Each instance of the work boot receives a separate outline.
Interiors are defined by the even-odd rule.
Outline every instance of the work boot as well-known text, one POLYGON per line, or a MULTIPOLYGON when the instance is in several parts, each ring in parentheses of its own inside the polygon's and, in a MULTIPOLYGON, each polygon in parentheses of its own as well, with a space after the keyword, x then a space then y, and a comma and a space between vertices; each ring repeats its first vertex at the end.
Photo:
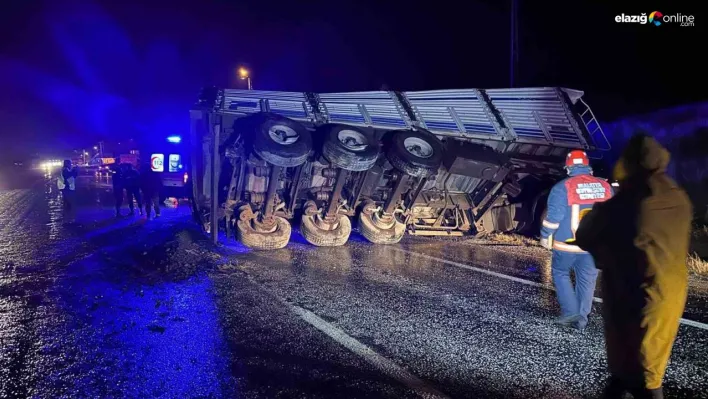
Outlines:
POLYGON ((578 320, 576 320, 573 324, 572 322, 572 327, 576 329, 581 333, 583 333, 585 330, 587 326, 588 322, 584 320, 582 318, 578 320))
POLYGON ((572 315, 568 316, 564 316, 558 317, 554 320, 554 323, 560 325, 564 326, 568 326, 572 325, 579 320, 580 316, 578 315, 572 315))
POLYGON ((661 387, 659 388, 648 390, 650 395, 651 399, 664 399, 663 390, 663 388, 661 387))
POLYGON ((129 213, 129 216, 134 216, 135 214, 135 213, 134 209, 131 209, 129 213))
POLYGON ((620 379, 615 377, 611 377, 608 382, 603 391, 601 398, 604 399, 620 399, 624 398, 624 395, 626 391, 626 388, 623 383, 620 379))
POLYGON ((663 390, 662 387, 654 389, 648 389, 644 388, 631 391, 632 395, 635 399, 664 399, 663 390))

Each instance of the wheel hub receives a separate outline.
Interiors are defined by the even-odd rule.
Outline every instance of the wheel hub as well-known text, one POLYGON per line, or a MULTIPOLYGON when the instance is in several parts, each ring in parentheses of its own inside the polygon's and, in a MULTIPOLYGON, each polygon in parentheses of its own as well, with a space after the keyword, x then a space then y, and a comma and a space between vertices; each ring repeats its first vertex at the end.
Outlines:
POLYGON ((392 228, 395 224, 395 218, 393 215, 389 215, 377 212, 372 215, 372 220, 377 227, 381 229, 388 229, 392 228))
POLYGON ((357 131, 353 130, 341 130, 337 135, 338 139, 343 146, 349 150, 354 151, 363 151, 366 147, 366 137, 361 133, 357 131))
POLYGON ((259 232, 266 233, 270 233, 274 232, 277 228, 277 224, 274 217, 268 218, 253 218, 253 226, 254 230, 259 232))
POLYGON ((327 220, 326 218, 322 218, 319 214, 312 217, 315 225, 319 228, 323 230, 329 231, 334 230, 338 227, 339 224, 338 217, 332 218, 332 220, 327 220))
POLYGON ((404 140, 404 146, 409 153, 417 157, 422 158, 430 158, 433 154, 433 149, 431 145, 427 142, 417 137, 409 137, 404 140))
POLYGON ((272 140, 280 144, 285 145, 290 145, 296 142, 299 138, 299 134, 293 129, 288 126, 284 125, 274 125, 269 129, 268 133, 272 140))

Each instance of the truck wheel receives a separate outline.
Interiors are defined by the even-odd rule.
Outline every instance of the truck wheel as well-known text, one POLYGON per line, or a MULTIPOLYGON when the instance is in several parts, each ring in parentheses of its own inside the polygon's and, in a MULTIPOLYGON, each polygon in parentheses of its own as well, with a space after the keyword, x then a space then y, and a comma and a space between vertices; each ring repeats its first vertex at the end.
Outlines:
POLYGON ((443 144, 436 136, 429 132, 425 131, 398 131, 393 134, 386 154, 390 163, 399 170, 409 175, 416 177, 421 177, 426 175, 431 172, 435 172, 440 167, 443 157, 443 144))
POLYGON ((337 125, 331 125, 326 134, 322 152, 324 157, 335 166, 350 171, 364 171, 369 169, 374 165, 378 158, 379 152, 379 142, 369 135, 358 129, 351 126, 337 125))
POLYGON ((317 220, 318 216, 316 215, 311 216, 303 215, 301 221, 300 230, 302 235, 307 241, 316 246, 340 246, 346 243, 350 235, 352 229, 351 222, 348 216, 340 215, 336 224, 332 229, 325 229, 323 223, 317 220))
POLYGON ((275 216, 276 226, 272 232, 263 232, 254 229, 248 221, 238 220, 237 225, 239 241, 247 247, 259 250, 271 250, 284 248, 289 242, 291 231, 291 225, 285 218, 275 216))
POLYGON ((263 113, 258 115, 260 119, 255 121, 255 129, 253 141, 253 148, 257 155, 274 166, 289 167, 298 166, 305 162, 312 148, 312 140, 310 132, 301 124, 290 119, 274 114, 263 113))
POLYGON ((359 215, 359 231, 367 240, 375 244, 394 244, 400 242, 405 232, 406 228, 405 224, 401 223, 394 218, 392 222, 384 223, 379 221, 376 213, 360 212, 359 215))

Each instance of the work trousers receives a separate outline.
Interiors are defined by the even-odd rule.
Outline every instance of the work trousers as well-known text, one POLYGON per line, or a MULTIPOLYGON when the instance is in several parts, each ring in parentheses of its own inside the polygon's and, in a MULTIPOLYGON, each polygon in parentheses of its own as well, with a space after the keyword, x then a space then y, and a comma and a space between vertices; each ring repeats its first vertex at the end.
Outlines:
POLYGON ((556 289, 557 298, 561 309, 561 316, 564 317, 576 315, 581 318, 579 322, 584 327, 588 321, 588 316, 591 311, 598 272, 591 255, 587 253, 579 253, 560 251, 554 249, 552 255, 552 272, 553 282, 556 289), (575 276, 575 285, 574 287, 571 278, 571 270, 575 276))
POLYGON ((145 203, 145 207, 146 215, 149 218, 151 215, 151 208, 154 208, 155 213, 156 217, 160 215, 160 208, 159 193, 150 193, 144 191, 143 194, 145 203))
POLYGON ((126 191, 129 208, 132 213, 134 210, 134 202, 137 203, 138 209, 142 209, 142 199, 140 191, 137 187, 126 187, 126 191))
POLYGON ((116 212, 119 212, 123 202, 123 198, 124 194, 123 193, 123 189, 115 186, 113 188, 114 199, 115 201, 115 206, 116 212))
POLYGON ((68 188, 62 189, 63 221, 65 223, 71 223, 75 222, 77 206, 76 201, 76 191, 68 188))

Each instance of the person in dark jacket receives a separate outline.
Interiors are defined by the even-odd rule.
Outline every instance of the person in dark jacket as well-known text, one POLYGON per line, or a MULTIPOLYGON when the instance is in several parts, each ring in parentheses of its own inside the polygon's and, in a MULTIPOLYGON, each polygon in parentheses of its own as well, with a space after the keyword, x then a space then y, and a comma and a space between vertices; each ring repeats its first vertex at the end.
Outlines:
POLYGON ((140 176, 137 170, 134 169, 132 164, 127 163, 122 165, 123 169, 123 174, 122 179, 124 188, 125 188, 131 216, 135 214, 134 203, 137 203, 139 214, 143 215, 142 205, 142 201, 140 193, 140 176))
POLYGON ((151 219, 151 208, 154 208, 155 216, 159 217, 161 212, 160 211, 159 196, 162 185, 162 181, 159 173, 152 171, 150 163, 144 163, 141 168, 140 179, 140 186, 145 204, 146 218, 151 219))
POLYGON ((120 211, 123 201, 123 193, 124 189, 123 178, 123 169, 120 162, 120 158, 118 156, 115 162, 110 167, 111 177, 115 202, 115 208, 116 216, 118 217, 122 216, 120 211))
POLYGON ((592 254, 603 273, 602 284, 603 306, 607 360, 612 378, 605 391, 605 398, 622 398, 625 391, 631 392, 635 398, 663 398, 662 383, 687 298, 688 274, 686 263, 691 234, 692 206, 686 193, 665 173, 670 157, 669 152, 648 135, 637 135, 630 140, 615 168, 615 178, 619 183, 618 194, 607 202, 596 205, 580 223, 576 236, 576 244, 592 254))
POLYGON ((78 176, 78 172, 77 168, 73 167, 70 160, 65 160, 63 166, 60 178, 59 185, 62 192, 64 216, 64 223, 69 224, 75 222, 77 204, 76 203, 76 180, 78 176))
POLYGON ((541 244, 552 251, 552 277, 561 311, 560 317, 555 322, 559 324, 571 326, 581 331, 585 329, 592 306, 593 297, 598 273, 591 255, 584 251, 573 243, 580 219, 596 203, 608 200, 613 194, 611 186, 606 180, 594 176, 586 153, 581 150, 572 150, 566 157, 565 168, 569 176, 555 185, 549 194, 547 208, 547 214, 542 223, 541 236, 541 244), (575 276, 575 288, 571 280, 571 270, 575 276))

